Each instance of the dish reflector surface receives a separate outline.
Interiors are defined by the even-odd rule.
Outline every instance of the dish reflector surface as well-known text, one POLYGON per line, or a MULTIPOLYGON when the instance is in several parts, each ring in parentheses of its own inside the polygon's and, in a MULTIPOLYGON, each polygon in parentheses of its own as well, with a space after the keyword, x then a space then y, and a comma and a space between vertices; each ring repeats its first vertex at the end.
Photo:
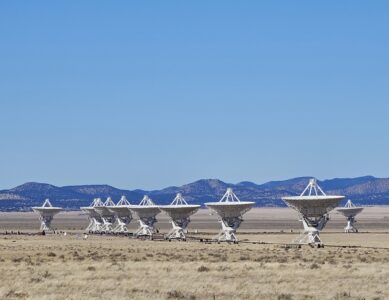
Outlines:
POLYGON ((159 212, 160 214, 160 209, 154 203, 146 194, 138 205, 132 205, 130 206, 130 210, 131 210, 137 214, 139 218, 146 218, 155 217, 159 212))
POLYGON ((57 207, 53 207, 49 200, 50 199, 46 199, 41 207, 32 207, 33 211, 37 212, 42 216, 53 216, 57 214, 63 210, 63 208, 57 207))
POLYGON ((131 205, 129 201, 127 200, 125 196, 122 196, 118 203, 116 205, 112 206, 108 206, 107 208, 112 212, 119 217, 126 217, 131 216, 131 212, 129 209, 130 205, 131 205))
POLYGON ((231 188, 228 188, 226 192, 219 202, 211 202, 205 203, 206 206, 217 213, 221 218, 231 218, 240 217, 254 206, 256 202, 240 201, 239 199, 233 192, 231 188))
POLYGON ((187 218, 196 212, 200 207, 200 205, 190 205, 186 202, 181 193, 180 194, 179 192, 170 205, 163 205, 159 206, 160 209, 165 212, 174 220, 178 219, 187 218))
POLYGON ((358 207, 354 205, 351 201, 352 200, 348 200, 345 206, 346 207, 337 208, 337 212, 338 211, 344 215, 346 217, 354 217, 363 211, 363 207, 358 207))
POLYGON ((335 208, 342 199, 344 199, 344 196, 332 195, 326 195, 322 190, 317 184, 316 179, 310 179, 309 183, 305 189, 300 196, 287 197, 283 197, 282 200, 289 206, 297 211, 304 216, 309 217, 320 217, 326 214, 335 208))
POLYGON ((113 217, 114 215, 114 213, 108 209, 111 207, 115 206, 115 203, 112 201, 111 197, 108 197, 106 201, 102 204, 104 205, 98 205, 94 206, 94 210, 102 217, 113 217))

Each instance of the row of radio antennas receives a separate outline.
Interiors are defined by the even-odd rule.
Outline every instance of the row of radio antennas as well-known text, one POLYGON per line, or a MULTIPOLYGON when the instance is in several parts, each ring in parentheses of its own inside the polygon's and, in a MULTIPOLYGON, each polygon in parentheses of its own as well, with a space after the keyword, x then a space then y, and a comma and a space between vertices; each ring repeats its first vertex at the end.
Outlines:
MULTIPOLYGON (((302 210, 298 209, 300 213, 304 211, 303 207, 307 205, 307 208, 310 207, 312 202, 312 207, 316 207, 315 201, 325 201, 325 198, 330 198, 332 199, 338 197, 340 200, 344 196, 327 196, 326 194, 317 183, 316 178, 310 179, 308 184, 300 195, 300 197, 310 197, 313 201, 305 202, 298 205, 303 205, 302 210)), ((100 198, 95 198, 89 207, 99 207, 106 206, 104 207, 123 206, 131 206, 130 202, 126 199, 123 195, 116 205, 109 196, 104 203, 100 198)), ((234 194, 232 188, 227 188, 227 190, 219 202, 220 203, 235 205, 234 202, 237 205, 247 203, 245 202, 241 202, 239 198, 234 194)), ((188 205, 181 193, 178 193, 171 203, 171 205, 175 205, 177 206, 184 205, 188 205)), ((146 195, 145 195, 137 207, 146 206, 155 206, 154 202, 146 195)), ((50 209, 53 208, 49 200, 47 198, 41 207, 50 209)), ((344 208, 355 208, 355 206, 349 199, 344 208)), ((309 228, 309 230, 314 229, 318 233, 324 226, 322 228, 309 228)), ((287 198, 293 198, 288 201, 292 201, 294 197, 286 197, 282 198, 288 202, 287 198)), ((320 238, 317 242, 321 243, 320 238)), ((304 216, 305 220, 308 216, 304 216)), ((311 227, 313 225, 307 224, 311 227)), ((329 209, 325 214, 326 216, 329 209)), ((236 209, 241 210, 237 207, 236 209)), ((289 205, 292 207, 294 205, 289 205)))

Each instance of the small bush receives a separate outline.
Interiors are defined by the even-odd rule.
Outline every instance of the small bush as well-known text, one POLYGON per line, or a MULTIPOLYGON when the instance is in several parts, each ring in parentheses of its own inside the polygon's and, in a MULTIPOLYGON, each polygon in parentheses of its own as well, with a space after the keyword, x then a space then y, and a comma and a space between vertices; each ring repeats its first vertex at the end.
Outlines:
POLYGON ((17 257, 19 258, 13 258, 12 261, 16 263, 18 263, 22 261, 24 259, 21 257, 17 257))
POLYGON ((11 290, 7 293, 6 294, 6 298, 9 299, 24 298, 28 297, 28 294, 24 292, 14 291, 15 290, 11 290))
POLYGON ((339 294, 338 292, 335 298, 337 300, 343 299, 347 299, 351 298, 351 296, 350 292, 340 292, 339 294))
POLYGON ((52 257, 56 257, 56 254, 53 252, 49 252, 47 255, 47 256, 52 257))
POLYGON ((167 292, 167 298, 170 299, 185 299, 185 298, 184 294, 180 291, 174 290, 167 292))
POLYGON ((294 297, 290 294, 285 294, 283 293, 277 296, 277 298, 279 300, 292 300, 293 298, 294 297))
POLYGON ((310 269, 319 269, 320 267, 317 263, 313 263, 312 265, 311 263, 310 269))
POLYGON ((208 272, 209 270, 209 268, 205 266, 201 265, 203 266, 201 266, 196 270, 199 272, 208 272))
POLYGON ((51 277, 51 273, 50 275, 49 271, 46 270, 42 275, 43 278, 47 278, 51 277))

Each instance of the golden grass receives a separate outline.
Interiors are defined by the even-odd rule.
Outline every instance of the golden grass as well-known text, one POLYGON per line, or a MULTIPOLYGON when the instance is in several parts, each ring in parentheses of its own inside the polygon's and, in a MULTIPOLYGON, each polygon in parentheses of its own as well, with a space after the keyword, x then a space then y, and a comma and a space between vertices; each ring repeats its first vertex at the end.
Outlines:
POLYGON ((86 241, 75 235, 62 236, 56 235, 45 236, 0 236, 0 299, 376 299, 389 299, 389 249, 326 247, 322 249, 313 249, 309 247, 295 248, 287 248, 277 245, 240 244, 236 245, 220 244, 205 244, 193 241, 187 242, 143 241, 122 237, 92 236, 86 241))

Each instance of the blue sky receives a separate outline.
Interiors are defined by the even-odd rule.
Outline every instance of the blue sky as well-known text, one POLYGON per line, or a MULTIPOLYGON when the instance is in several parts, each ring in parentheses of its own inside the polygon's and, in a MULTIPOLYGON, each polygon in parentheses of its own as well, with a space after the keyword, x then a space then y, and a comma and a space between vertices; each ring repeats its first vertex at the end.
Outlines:
POLYGON ((230 182, 248 180, 260 183, 267 181, 309 175, 320 178, 351 177, 369 174, 382 177, 389 177, 389 17, 388 1, 191 1, 1 1, 0 6, 0 188, 9 188, 27 181, 47 182, 58 185, 106 183, 119 187, 153 189, 186 183, 202 178, 218 178, 230 182))

